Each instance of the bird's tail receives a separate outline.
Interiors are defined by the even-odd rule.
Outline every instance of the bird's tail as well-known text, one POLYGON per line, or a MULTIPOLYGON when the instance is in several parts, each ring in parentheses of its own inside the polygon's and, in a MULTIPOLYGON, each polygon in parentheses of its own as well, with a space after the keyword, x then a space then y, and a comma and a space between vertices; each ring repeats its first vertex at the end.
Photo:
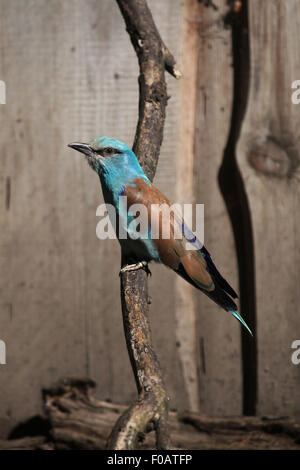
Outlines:
POLYGON ((207 292, 203 290, 202 291, 218 304, 220 306, 225 310, 231 313, 249 332, 253 337, 253 333, 237 310, 237 306, 235 302, 228 296, 224 290, 220 288, 220 287, 216 282, 215 286, 215 290, 211 292, 207 292))
POLYGON ((249 332, 253 337, 253 334, 251 330, 248 326, 244 320, 238 312, 234 310, 228 310, 234 317, 238 319, 241 323, 249 332))
POLYGON ((247 329, 253 337, 253 333, 237 310, 237 305, 232 299, 219 285, 214 276, 213 278, 215 285, 215 289, 211 292, 201 289, 202 291, 221 307, 228 312, 230 312, 235 318, 239 320, 242 325, 247 329))
POLYGON ((231 313, 249 332, 253 336, 252 332, 244 320, 241 316, 237 311, 237 306, 231 297, 232 296, 237 297, 237 295, 231 287, 219 273, 216 268, 210 260, 209 266, 210 270, 209 271, 214 282, 214 289, 211 291, 206 290, 198 284, 196 280, 191 277, 186 270, 181 262, 175 272, 182 277, 188 282, 200 290, 226 311, 231 313))

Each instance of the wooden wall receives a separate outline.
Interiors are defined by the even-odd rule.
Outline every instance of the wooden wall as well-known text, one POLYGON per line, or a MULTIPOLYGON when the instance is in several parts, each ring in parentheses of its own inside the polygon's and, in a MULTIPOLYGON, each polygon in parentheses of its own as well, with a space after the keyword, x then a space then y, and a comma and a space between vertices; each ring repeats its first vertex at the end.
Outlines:
MULTIPOLYGON (((7 343, 7 365, 0 365, 0 434, 4 435, 17 421, 40 412, 40 389, 66 376, 91 376, 98 384, 98 397, 127 404, 136 394, 123 336, 119 294, 119 247, 117 242, 96 239, 96 209, 102 198, 98 180, 79 155, 67 148, 67 143, 106 134, 132 144, 137 118, 138 88, 137 83, 138 65, 118 8, 113 0, 0 0, 0 79, 6 82, 6 105, 0 105, 0 339, 7 343)), ((257 299, 250 317, 257 320, 256 338, 250 349, 259 358, 254 371, 258 392, 255 405, 260 414, 284 414, 299 411, 300 368, 291 363, 291 342, 299 337, 299 266, 298 219, 299 183, 297 170, 299 141, 298 108, 290 102, 291 82, 300 77, 298 28, 300 10, 296 0, 260 2, 249 2, 249 32, 250 54, 247 110, 242 117, 241 132, 233 150, 250 210, 254 249, 249 255, 255 266, 255 281, 252 287, 257 299), (291 171, 279 176, 257 169, 257 160, 250 158, 252 152, 265 155, 265 144, 273 159, 273 145, 280 147, 291 171)), ((237 231, 233 229, 219 184, 220 168, 228 169, 225 152, 232 129, 232 113, 237 90, 233 64, 231 23, 224 27, 230 8, 226 0, 214 0, 217 10, 195 0, 147 0, 164 41, 177 58, 184 75, 180 82, 168 77, 169 102, 161 156, 155 183, 172 201, 205 203, 205 241, 217 264, 236 289, 241 280, 236 245, 237 231)), ((164 371, 172 408, 200 410, 205 413, 222 415, 239 414, 244 410, 243 373, 251 355, 242 340, 240 327, 236 321, 163 267, 153 266, 150 282, 153 339, 164 371)))
MULTIPOLYGON (((98 396, 128 403, 135 395, 135 386, 125 346, 119 296, 119 275, 120 257, 118 241, 101 241, 96 238, 96 209, 102 198, 99 181, 80 156, 66 146, 75 140, 88 141, 99 135, 112 136, 132 144, 137 120, 138 92, 138 68, 137 61, 116 2, 109 0, 61 0, 1 0, 0 75, 7 85, 7 104, 0 107, 1 177, 1 261, 0 290, 1 300, 0 337, 7 345, 7 364, 0 369, 1 396, 0 412, 3 428, 39 411, 41 387, 66 376, 91 376, 98 382, 98 396)), ((184 406, 186 394, 176 342, 174 315, 174 275, 154 266, 151 287, 153 302, 153 333, 161 361, 165 369, 173 406, 184 406)), ((169 78, 169 91, 173 98, 169 102, 164 145, 156 183, 174 200, 175 193, 176 170, 174 166, 177 143, 177 82, 169 78)), ((152 1, 151 8, 162 34, 176 55, 178 47, 179 1, 168 1, 162 10, 159 1, 152 1)))
POLYGON ((264 2, 264 6, 261 10, 261 3, 256 0, 249 2, 250 62, 250 83, 248 105, 237 147, 237 157, 249 203, 253 229, 257 319, 258 389, 257 412, 261 414, 287 414, 300 411, 300 368, 291 362, 292 342, 300 337, 300 258, 300 215, 299 202, 300 194, 299 175, 300 109, 298 105, 292 103, 292 82, 300 76, 300 5, 296 0, 264 2), (260 15, 256 14, 260 7, 260 15))

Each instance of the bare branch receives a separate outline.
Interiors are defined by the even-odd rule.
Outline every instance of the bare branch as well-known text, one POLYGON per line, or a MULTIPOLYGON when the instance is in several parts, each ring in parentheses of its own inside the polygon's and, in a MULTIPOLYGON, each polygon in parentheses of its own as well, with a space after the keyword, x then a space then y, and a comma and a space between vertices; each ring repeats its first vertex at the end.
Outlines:
POLYGON ((163 134, 163 128, 165 117, 165 110, 167 103, 167 96, 164 70, 173 71, 173 75, 177 78, 181 75, 176 66, 175 60, 162 41, 160 36, 154 23, 152 15, 145 0, 117 0, 118 5, 125 20, 126 26, 138 58, 140 70, 139 83, 139 117, 133 149, 137 156, 145 172, 150 179, 153 180, 158 160, 160 147, 162 142, 163 134))
POLYGON ((168 399, 164 386, 160 367, 152 345, 148 313, 148 298, 146 272, 141 269, 131 272, 121 273, 121 293, 124 327, 127 345, 139 395, 138 399, 119 419, 110 437, 109 448, 118 449, 135 449, 142 434, 156 428, 158 448, 165 449, 169 447, 169 437, 166 430, 168 399))
MULTIPOLYGON (((149 321, 149 304, 148 299, 147 276, 145 270, 140 269, 133 271, 121 272, 121 294, 124 328, 127 346, 139 394, 137 401, 121 415, 116 424, 108 441, 108 449, 135 449, 141 436, 152 429, 156 430, 156 444, 158 449, 170 449, 170 442, 168 424, 168 399, 164 385, 161 371, 157 358, 153 349, 149 321)), ((148 177, 152 180, 156 170, 163 133, 167 95, 165 76, 165 69, 178 79, 181 74, 176 67, 175 60, 162 41, 155 25, 150 11, 145 0, 117 0, 120 9, 125 21, 127 29, 138 58, 140 70, 139 83, 139 117, 133 149, 139 159, 140 163, 148 177)), ((122 265, 126 264, 126 259, 122 256, 122 265)))

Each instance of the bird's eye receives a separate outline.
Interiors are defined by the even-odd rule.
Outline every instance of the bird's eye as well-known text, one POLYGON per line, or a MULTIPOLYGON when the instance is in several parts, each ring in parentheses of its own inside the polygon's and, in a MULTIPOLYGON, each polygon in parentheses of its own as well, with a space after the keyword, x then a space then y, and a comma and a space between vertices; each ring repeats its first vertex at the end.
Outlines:
POLYGON ((110 157, 116 154, 118 154, 122 153, 122 152, 114 148, 110 147, 104 147, 106 148, 102 148, 96 151, 96 153, 104 157, 110 157))
POLYGON ((114 151, 114 149, 110 147, 108 147, 104 149, 104 154, 109 155, 109 156, 113 155, 114 151))

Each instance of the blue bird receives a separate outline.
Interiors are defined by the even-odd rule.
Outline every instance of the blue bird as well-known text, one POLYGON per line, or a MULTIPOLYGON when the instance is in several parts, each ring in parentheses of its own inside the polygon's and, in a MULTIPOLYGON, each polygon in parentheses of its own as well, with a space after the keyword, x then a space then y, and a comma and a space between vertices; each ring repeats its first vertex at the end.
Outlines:
POLYGON ((128 264, 121 270, 125 271, 142 267, 147 267, 147 263, 151 261, 162 263, 174 271, 192 285, 203 292, 221 307, 232 314, 252 334, 250 329, 237 310, 237 306, 233 300, 238 295, 218 271, 207 249, 203 246, 186 225, 183 220, 176 216, 169 220, 169 237, 162 237, 163 227, 159 226, 157 238, 151 237, 154 228, 150 214, 153 208, 165 204, 170 207, 171 203, 149 180, 142 169, 133 151, 125 144, 117 140, 106 137, 99 137, 89 144, 74 142, 68 146, 84 154, 90 166, 100 177, 105 203, 113 205, 118 216, 118 225, 116 231, 121 246, 123 258, 128 264), (134 217, 120 205, 120 196, 127 196, 128 208, 134 204, 142 204, 147 210, 149 223, 148 236, 132 237, 129 228, 134 217), (120 225, 126 230, 129 236, 125 238, 119 236, 120 225), (179 229, 181 230, 181 237, 175 236, 179 229), (189 249, 189 244, 193 244, 193 249, 189 249))

